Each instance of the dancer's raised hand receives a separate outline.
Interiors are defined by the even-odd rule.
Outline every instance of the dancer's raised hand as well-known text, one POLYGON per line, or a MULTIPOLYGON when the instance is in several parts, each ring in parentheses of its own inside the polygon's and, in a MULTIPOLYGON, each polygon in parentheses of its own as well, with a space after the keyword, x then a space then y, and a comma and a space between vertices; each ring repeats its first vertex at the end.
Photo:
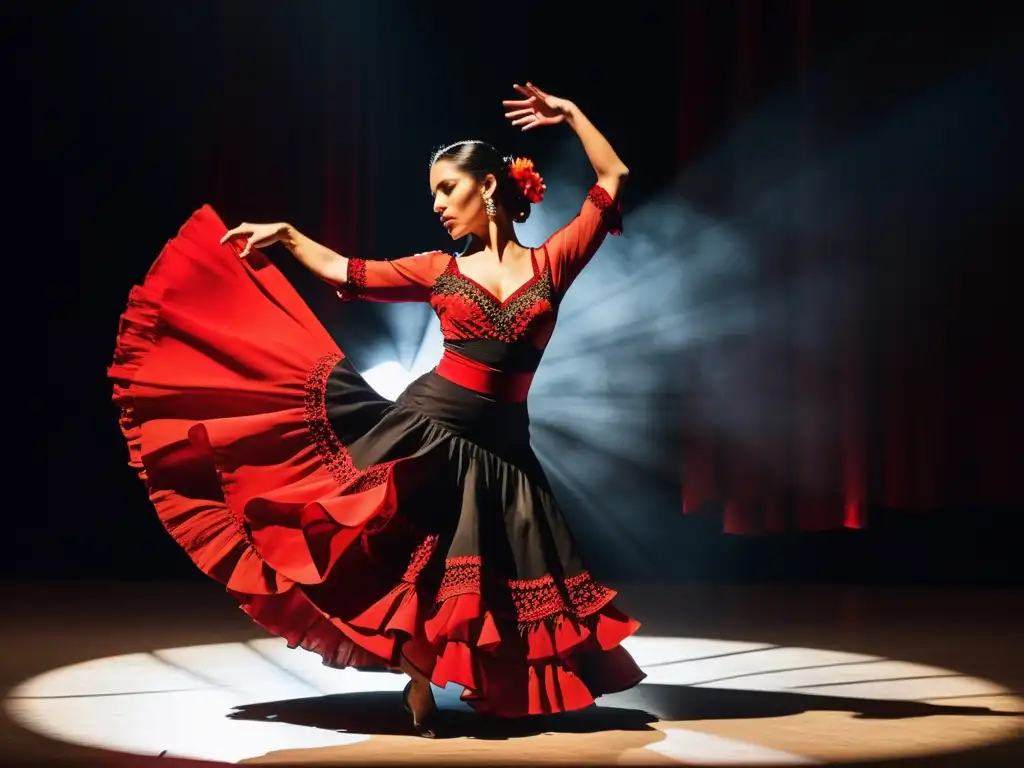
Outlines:
POLYGON ((523 132, 540 126, 562 123, 573 107, 573 102, 550 95, 527 81, 525 87, 514 83, 513 88, 526 98, 515 100, 503 100, 502 105, 511 111, 504 113, 513 126, 519 126, 523 132))

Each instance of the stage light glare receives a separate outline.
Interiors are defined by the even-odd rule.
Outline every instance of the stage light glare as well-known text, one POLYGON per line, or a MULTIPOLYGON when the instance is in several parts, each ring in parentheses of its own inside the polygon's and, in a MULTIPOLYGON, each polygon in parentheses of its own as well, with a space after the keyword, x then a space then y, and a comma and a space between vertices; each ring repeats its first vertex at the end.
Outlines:
POLYGON ((414 373, 406 369, 396 361, 388 361, 372 367, 361 375, 377 393, 390 400, 395 400, 409 385, 415 378, 414 373))

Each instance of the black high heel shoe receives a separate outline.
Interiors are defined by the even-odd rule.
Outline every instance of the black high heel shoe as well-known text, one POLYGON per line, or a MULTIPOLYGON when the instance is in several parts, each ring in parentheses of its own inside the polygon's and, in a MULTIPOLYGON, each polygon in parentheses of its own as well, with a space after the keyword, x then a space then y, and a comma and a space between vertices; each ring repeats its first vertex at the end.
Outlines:
POLYGON ((435 738, 437 734, 436 731, 436 718, 438 711, 435 703, 431 710, 422 720, 417 720, 412 708, 409 702, 409 698, 413 681, 409 680, 402 692, 403 705, 406 712, 412 716, 414 729, 417 735, 426 738, 435 738))

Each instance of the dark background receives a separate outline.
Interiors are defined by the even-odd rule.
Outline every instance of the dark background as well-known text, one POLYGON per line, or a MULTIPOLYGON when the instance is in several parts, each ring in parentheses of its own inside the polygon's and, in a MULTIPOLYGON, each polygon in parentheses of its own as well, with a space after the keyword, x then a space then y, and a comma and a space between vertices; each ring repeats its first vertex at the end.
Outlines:
MULTIPOLYGON (((918 119, 880 150, 865 149, 838 181, 858 196, 836 205, 846 212, 833 242, 762 234, 765 258, 782 253, 823 264, 837 258, 860 266, 860 349, 879 353, 858 370, 863 392, 857 402, 859 481, 809 503, 827 511, 802 514, 800 491, 786 490, 783 511, 743 511, 745 485, 736 478, 697 490, 692 514, 684 514, 690 441, 680 436, 678 476, 628 490, 667 499, 640 526, 656 536, 657 574, 637 571, 611 540, 583 539, 594 570, 619 579, 1020 584, 1021 381, 1016 317, 1020 293, 1019 79, 1021 24, 997 4, 922 2, 753 2, 575 3, 430 3, 218 2, 41 4, 19 10, 8 52, 14 65, 10 123, 29 134, 9 147, 13 195, 29 210, 14 229, 9 305, 18 313, 9 361, 40 360, 34 328, 44 316, 49 330, 45 363, 14 377, 8 451, 15 453, 0 575, 19 578, 202 579, 161 527, 131 469, 104 373, 128 293, 181 222, 207 201, 227 220, 286 220, 341 252, 388 258, 444 245, 427 197, 426 166, 433 145, 479 136, 546 164, 563 152, 565 134, 547 130, 521 136, 505 125, 500 104, 512 82, 530 80, 579 104, 618 148, 632 170, 626 213, 632 210, 668 189, 711 217, 735 216, 773 152, 749 147, 680 186, 678 179, 720 148, 740 120, 783 92, 797 90, 799 107, 772 162, 814 167, 815 159, 886 115, 964 78, 967 96, 918 119), (912 299, 926 285, 927 300, 912 299)), ((340 307, 324 287, 276 253, 275 258, 356 361, 379 340, 386 308, 340 307)), ((696 350, 664 364, 681 375, 701 363, 696 350)), ((585 530, 588 511, 567 502, 569 518, 585 530)), ((848 444, 839 428, 831 445, 838 456, 848 444)), ((677 418, 669 399, 665 420, 677 418)))

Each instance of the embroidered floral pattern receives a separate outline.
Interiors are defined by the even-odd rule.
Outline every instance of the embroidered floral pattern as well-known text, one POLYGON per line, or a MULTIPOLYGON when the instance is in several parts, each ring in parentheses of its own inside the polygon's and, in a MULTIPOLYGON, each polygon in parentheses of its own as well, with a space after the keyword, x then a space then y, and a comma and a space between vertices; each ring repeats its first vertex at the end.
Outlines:
MULTIPOLYGON (((530 624, 566 615, 582 618, 596 613, 613 599, 615 592, 597 583, 589 572, 585 571, 577 575, 557 580, 550 573, 538 579, 520 580, 509 580, 507 584, 516 612, 518 624, 530 624)), ((446 559, 444 575, 436 597, 436 603, 464 594, 480 594, 482 589, 481 576, 481 559, 478 555, 446 559)))
POLYGON ((440 318, 445 338, 491 338, 510 343, 522 338, 530 329, 534 319, 553 311, 554 303, 549 264, 545 263, 543 270, 502 302, 460 273, 453 259, 434 284, 432 303, 440 318), (447 308, 456 301, 471 312, 471 324, 447 318, 447 308))
POLYGON ((305 386, 304 409, 304 418, 312 436, 316 448, 326 468, 340 485, 347 485, 358 473, 347 450, 335 434, 328 420, 325 399, 327 381, 332 370, 343 358, 340 354, 333 353, 321 357, 307 375, 305 386))
POLYGON ((348 451, 336 435, 328 419, 325 398, 327 382, 332 370, 343 358, 340 354, 334 353, 321 357, 307 375, 304 400, 304 419, 311 434, 317 451, 326 468, 346 493, 359 493, 373 488, 384 482, 393 462, 375 465, 361 471, 354 465, 348 451))
POLYGON ((402 580, 407 583, 414 584, 428 565, 435 554, 439 538, 437 534, 432 534, 425 537, 416 547, 413 551, 407 568, 402 580))

